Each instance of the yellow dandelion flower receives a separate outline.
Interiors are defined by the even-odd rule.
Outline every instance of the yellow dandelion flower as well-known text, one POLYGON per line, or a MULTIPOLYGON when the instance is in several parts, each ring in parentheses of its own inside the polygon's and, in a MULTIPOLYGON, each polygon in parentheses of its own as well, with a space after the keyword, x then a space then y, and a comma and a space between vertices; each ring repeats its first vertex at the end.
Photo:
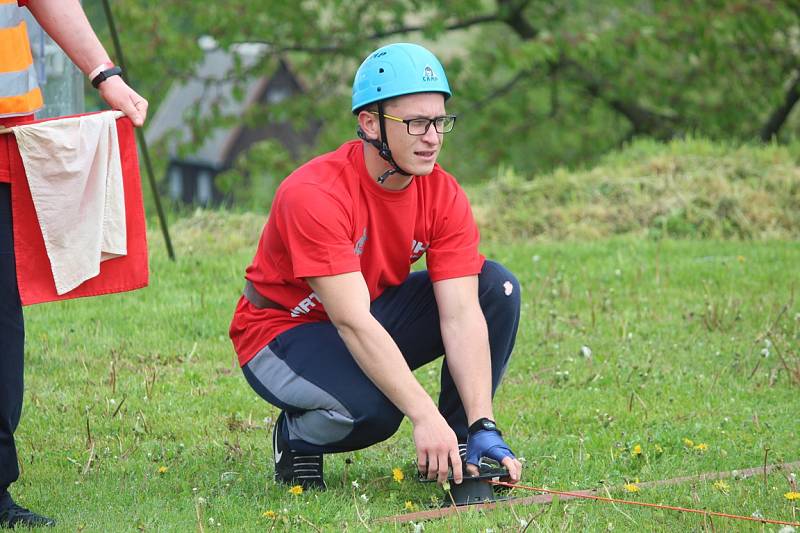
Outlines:
POLYGON ((636 444, 631 451, 631 455, 634 456, 640 456, 642 453, 642 449, 641 445, 637 444, 636 444))
POLYGON ((745 256, 741 255, 739 255, 738 254, 737 259, 740 262, 744 262, 746 260, 745 256))
POLYGON ((289 490, 290 493, 294 495, 299 495, 303 493, 303 487, 299 485, 294 485, 296 486, 292 486, 289 490))
POLYGON ((663 447, 658 444, 656 444, 655 447, 655 451, 659 454, 663 453, 664 451, 663 447))
POLYGON ((624 485, 624 489, 628 492, 635 493, 640 491, 638 490, 640 490, 638 486, 632 483, 629 483, 624 485))
POLYGON ((700 443, 696 445, 695 444, 694 449, 699 451, 702 452, 706 452, 708 449, 708 445, 705 443, 700 443))
POLYGON ((409 511, 413 511, 417 508, 416 507, 411 501, 406 501, 404 507, 404 509, 409 511))
POLYGON ((404 475, 403 471, 399 468, 395 467, 392 471, 393 480, 399 483, 403 481, 404 477, 404 475))
POLYGON ((800 500, 800 492, 792 491, 784 494, 784 497, 789 500, 800 500))
POLYGON ((163 474, 167 472, 168 471, 168 467, 164 466, 160 466, 158 469, 158 473, 161 474, 163 474))
POLYGON ((277 515, 274 511, 270 510, 266 510, 262 515, 262 517, 268 518, 270 519, 274 519, 278 516, 277 515))
POLYGON ((730 491, 730 486, 723 480, 718 480, 713 483, 713 486, 718 490, 726 494, 730 491))
POLYGON ((693 440, 686 438, 684 438, 683 441, 684 445, 688 447, 693 447, 694 445, 694 444, 693 440))

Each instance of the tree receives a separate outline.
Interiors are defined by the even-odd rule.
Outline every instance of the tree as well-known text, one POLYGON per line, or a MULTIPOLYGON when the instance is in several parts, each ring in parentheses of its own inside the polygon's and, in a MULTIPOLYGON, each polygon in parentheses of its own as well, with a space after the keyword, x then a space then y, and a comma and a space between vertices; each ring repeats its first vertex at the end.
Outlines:
MULTIPOLYGON (((422 41, 443 58, 455 95, 448 107, 460 115, 458 129, 447 138, 442 162, 462 179, 478 179, 493 174, 498 165, 513 166, 528 175, 560 165, 580 165, 637 136, 665 139, 690 133, 721 139, 745 140, 790 138, 800 132, 800 120, 790 114, 800 96, 800 8, 796 1, 756 0, 719 0, 707 2, 640 0, 388 0, 378 3, 363 0, 309 0, 293 3, 274 0, 229 0, 225 2, 120 0, 113 4, 135 82, 156 106, 171 82, 186 77, 202 55, 195 42, 200 35, 211 35, 223 48, 243 41, 268 43, 271 51, 252 70, 267 72, 277 55, 285 56, 309 89, 305 95, 253 112, 262 121, 290 116, 302 123, 314 116, 325 124, 314 152, 332 148, 353 135, 354 122, 348 111, 352 75, 365 54, 383 43, 402 40, 422 41)), ((96 26, 103 26, 96 0, 85 0, 96 26)))

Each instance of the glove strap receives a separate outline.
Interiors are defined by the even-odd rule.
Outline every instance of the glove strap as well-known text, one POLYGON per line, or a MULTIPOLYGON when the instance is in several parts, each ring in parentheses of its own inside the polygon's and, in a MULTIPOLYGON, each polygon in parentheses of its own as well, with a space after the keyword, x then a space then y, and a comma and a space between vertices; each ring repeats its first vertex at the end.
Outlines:
POLYGON ((472 435, 480 431, 496 431, 499 435, 503 435, 494 421, 488 418, 484 417, 477 420, 469 427, 468 432, 469 435, 472 435))

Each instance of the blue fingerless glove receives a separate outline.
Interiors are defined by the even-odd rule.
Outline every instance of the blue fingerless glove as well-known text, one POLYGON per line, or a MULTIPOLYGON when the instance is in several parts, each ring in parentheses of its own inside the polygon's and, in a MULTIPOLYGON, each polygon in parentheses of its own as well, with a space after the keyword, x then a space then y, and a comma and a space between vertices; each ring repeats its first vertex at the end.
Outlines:
POLYGON ((467 443, 467 447, 466 462, 474 465, 479 466, 481 457, 486 457, 495 460, 499 463, 506 457, 516 458, 503 439, 499 431, 495 430, 481 430, 469 435, 467 443))

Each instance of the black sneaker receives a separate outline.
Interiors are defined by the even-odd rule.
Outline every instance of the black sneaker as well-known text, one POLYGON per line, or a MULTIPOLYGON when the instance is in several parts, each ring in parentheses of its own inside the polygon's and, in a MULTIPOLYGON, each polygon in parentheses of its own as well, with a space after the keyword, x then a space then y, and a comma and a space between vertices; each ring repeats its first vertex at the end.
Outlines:
POLYGON ((325 490, 326 486, 323 477, 323 454, 303 454, 290 448, 282 427, 285 422, 285 415, 282 411, 275 424, 273 431, 273 454, 275 470, 275 481, 291 485, 299 485, 306 489, 314 489, 325 490))
POLYGON ((0 508, 0 529, 13 529, 17 527, 27 528, 47 526, 55 526, 55 520, 40 515, 18 505, 9 498, 10 504, 0 508))

